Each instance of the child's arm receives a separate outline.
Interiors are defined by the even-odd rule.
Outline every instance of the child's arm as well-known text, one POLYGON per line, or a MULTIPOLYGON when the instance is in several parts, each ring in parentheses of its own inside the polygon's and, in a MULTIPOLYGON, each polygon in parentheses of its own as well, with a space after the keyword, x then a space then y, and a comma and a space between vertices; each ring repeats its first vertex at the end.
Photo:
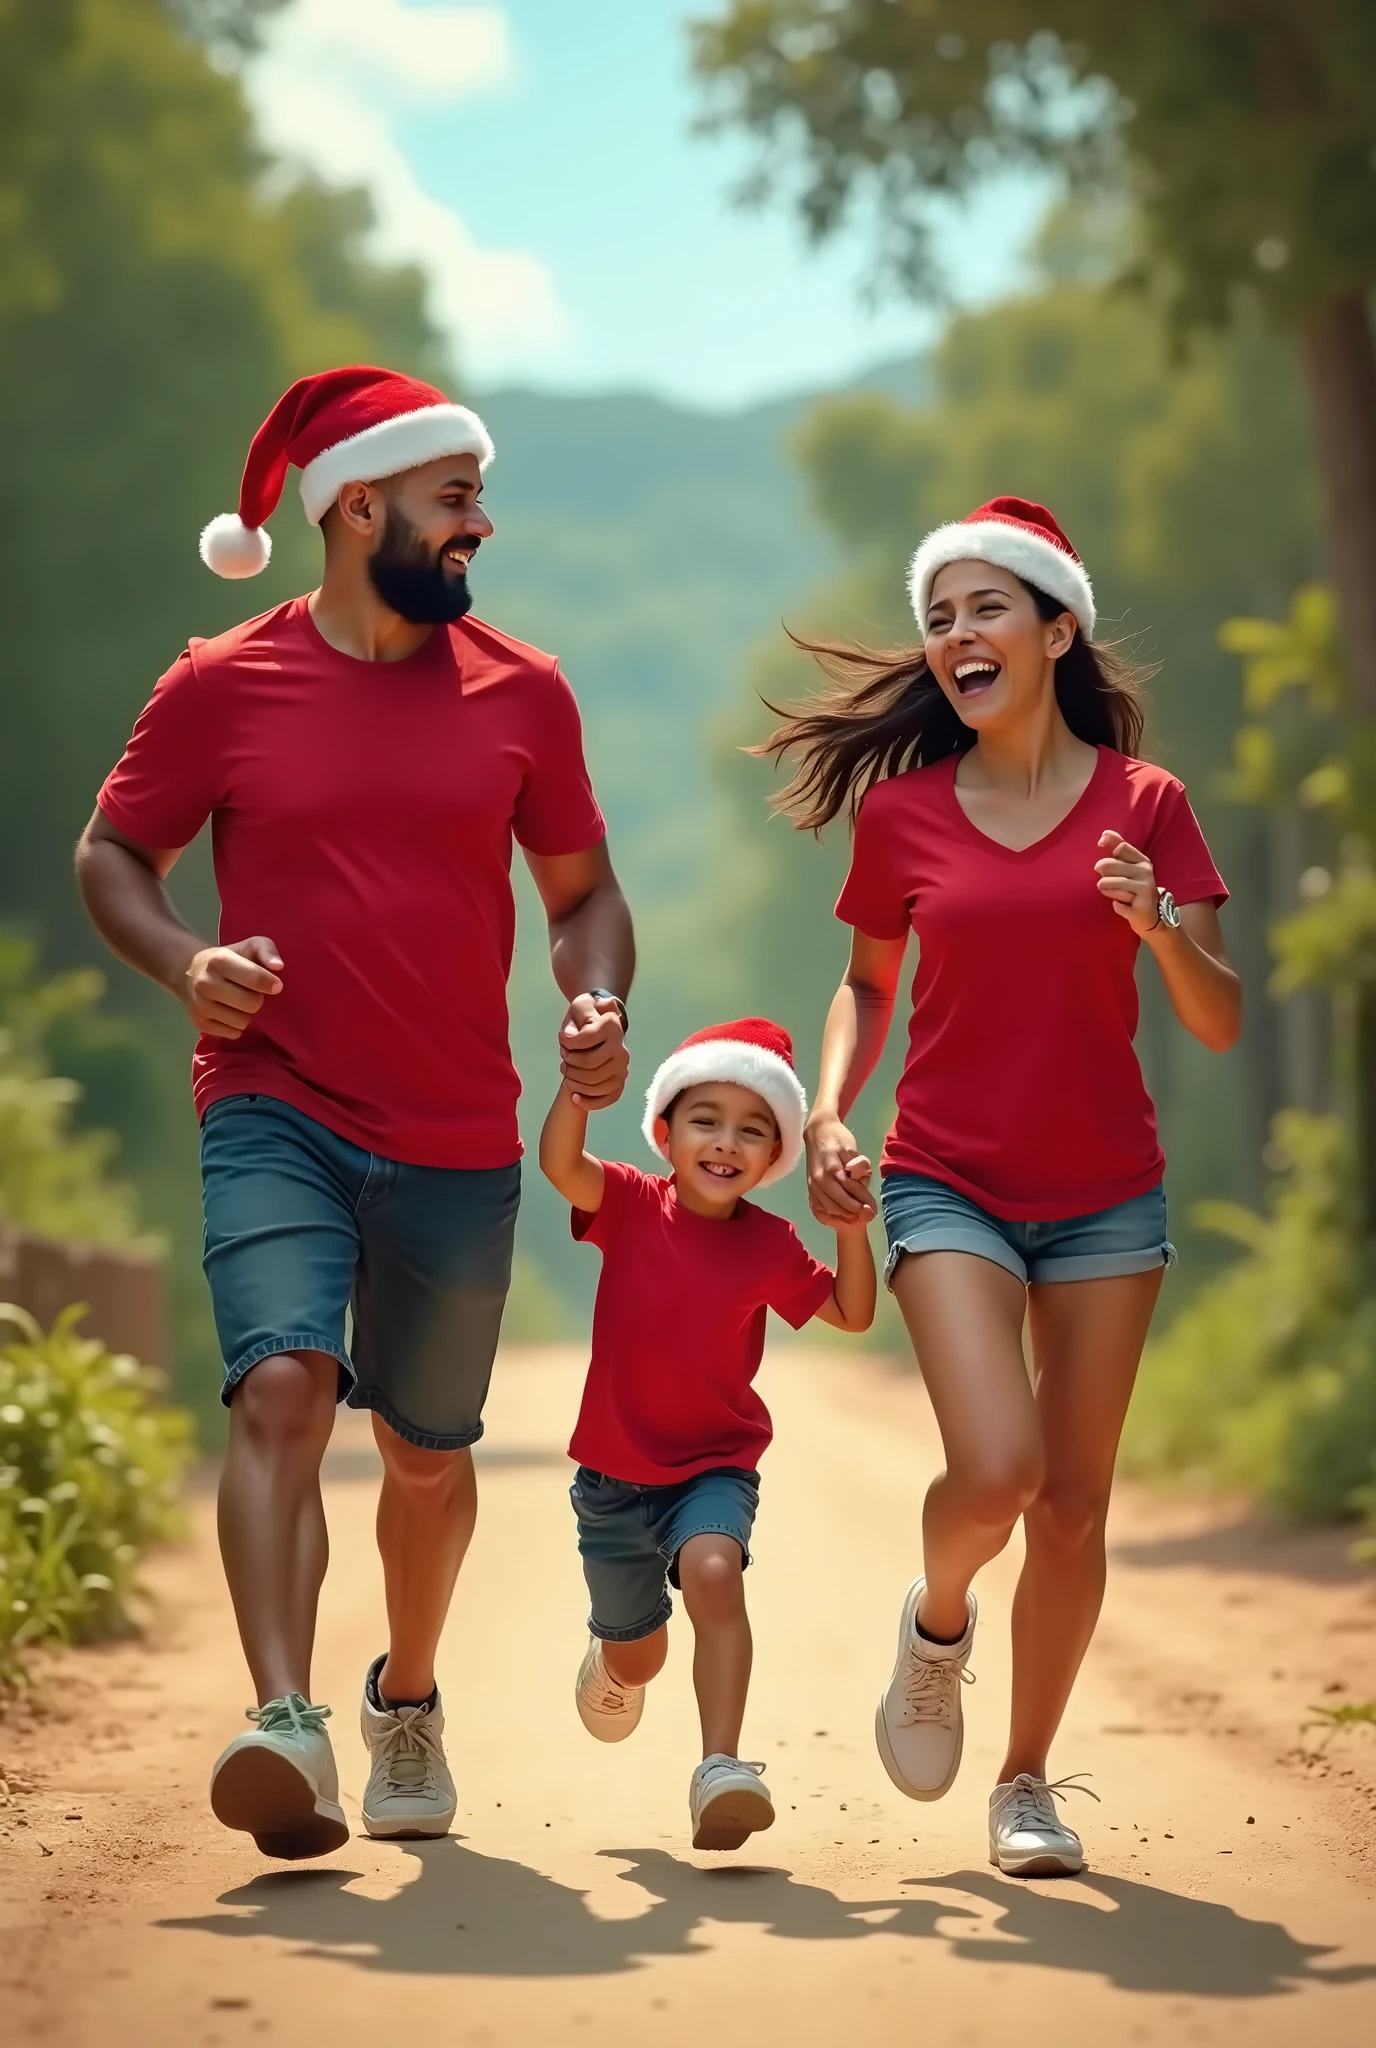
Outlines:
MULTIPOLYGON (((817 1313, 817 1318, 832 1327, 857 1335, 869 1329, 873 1321, 877 1297, 876 1271, 866 1228, 874 1205, 867 1203, 867 1209, 853 1222, 830 1221, 837 1234, 837 1269, 832 1295, 817 1313)), ((857 1155, 847 1164, 846 1175, 868 1197, 869 1161, 857 1155)))
POLYGON ((605 1181, 603 1163, 584 1149, 588 1112, 575 1101, 571 1083, 563 1082, 543 1126, 539 1146, 539 1164, 546 1177, 571 1206, 586 1213, 597 1213, 602 1203, 605 1181))

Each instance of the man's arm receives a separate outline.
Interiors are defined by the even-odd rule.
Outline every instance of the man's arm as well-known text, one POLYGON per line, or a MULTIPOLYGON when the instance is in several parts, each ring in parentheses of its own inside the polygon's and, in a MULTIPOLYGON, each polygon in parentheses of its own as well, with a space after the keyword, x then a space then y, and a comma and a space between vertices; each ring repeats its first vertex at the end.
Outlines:
POLYGON ((98 932, 117 957, 178 997, 198 1031, 232 1040, 239 1038, 266 998, 281 991, 282 961, 272 940, 260 935, 226 946, 208 946, 181 918, 163 885, 182 849, 151 849, 124 836, 97 808, 76 847, 76 875, 85 906, 98 932))
POLYGON ((629 1067, 619 1012, 609 999, 591 997, 589 990, 601 987, 624 999, 628 995, 636 964, 630 912, 617 882, 604 840, 580 853, 551 856, 526 852, 526 859, 547 914, 552 972, 560 989, 570 1001, 559 1035, 562 1071, 589 1110, 607 1106, 621 1097, 629 1067))

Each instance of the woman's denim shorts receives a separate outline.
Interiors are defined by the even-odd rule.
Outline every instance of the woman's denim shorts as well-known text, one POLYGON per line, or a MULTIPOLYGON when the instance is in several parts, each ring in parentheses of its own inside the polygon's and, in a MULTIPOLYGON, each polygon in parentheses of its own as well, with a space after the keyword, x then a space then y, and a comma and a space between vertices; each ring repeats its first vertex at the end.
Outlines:
POLYGON ((881 1203, 889 1250, 884 1272, 885 1284, 892 1288, 894 1270, 905 1255, 939 1251, 964 1252, 996 1263, 1026 1285, 1089 1280, 1139 1274, 1175 1264, 1177 1253, 1168 1238, 1166 1201, 1162 1185, 1106 1209, 1065 1219, 1012 1221, 992 1215, 959 1191, 930 1177, 900 1171, 883 1177, 881 1203))
POLYGON ((749 1543, 758 1502, 759 1482, 756 1472, 734 1467, 713 1468, 675 1484, 650 1486, 621 1481, 580 1465, 570 1492, 578 1524, 578 1542, 591 1603, 589 1632, 604 1641, 631 1642, 653 1634, 673 1613, 668 1585, 679 1586, 678 1557, 683 1545, 694 1536, 721 1533, 740 1545, 744 1567, 750 1563, 749 1543))

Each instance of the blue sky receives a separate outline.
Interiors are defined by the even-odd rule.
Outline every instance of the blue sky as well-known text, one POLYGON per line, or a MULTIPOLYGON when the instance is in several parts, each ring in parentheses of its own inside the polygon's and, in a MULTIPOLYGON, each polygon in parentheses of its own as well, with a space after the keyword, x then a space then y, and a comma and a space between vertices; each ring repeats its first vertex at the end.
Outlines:
MULTIPOLYGON (((814 252, 785 207, 745 214, 732 204, 729 190, 751 159, 743 139, 703 140, 690 132, 700 101, 689 74, 686 17, 717 10, 711 0, 506 0, 504 5, 460 5, 451 0, 293 0, 248 80, 267 139, 333 178, 370 184, 379 202, 378 251, 423 262, 432 280, 431 303, 471 378, 481 385, 520 382, 551 390, 644 389, 714 409, 842 380, 880 359, 917 350, 934 330, 931 314, 900 302, 868 307, 860 291, 867 254, 862 230, 814 252)), ((955 292, 968 303, 1013 290, 1046 195, 1033 181, 1009 179, 942 231, 955 292)))

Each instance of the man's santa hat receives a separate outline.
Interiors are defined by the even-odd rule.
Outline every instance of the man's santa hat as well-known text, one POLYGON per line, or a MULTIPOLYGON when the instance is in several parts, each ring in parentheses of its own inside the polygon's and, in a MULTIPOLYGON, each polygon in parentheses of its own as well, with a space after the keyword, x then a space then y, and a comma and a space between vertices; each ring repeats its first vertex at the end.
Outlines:
POLYGON ((795 1071, 791 1035, 783 1028, 764 1018, 752 1017, 708 1027, 689 1036, 658 1068, 647 1092, 642 1131, 649 1145, 659 1156, 668 1158, 667 1148, 658 1143, 654 1126, 670 1104, 683 1090, 714 1081, 735 1083, 756 1093, 767 1103, 776 1120, 783 1149, 760 1183, 765 1186, 789 1174, 801 1156, 803 1127, 807 1111, 806 1095, 795 1071))
POLYGON ((956 561, 981 560, 1002 567, 1064 605, 1076 619, 1086 640, 1092 639, 1096 614, 1091 582, 1073 546, 1049 510, 1040 504, 1003 495, 981 506, 961 521, 944 524, 928 534, 912 558, 907 585, 917 623, 925 636, 933 582, 940 569, 956 561))
POLYGON ((199 550, 206 565, 224 578, 246 578, 264 570, 272 545, 264 523, 278 505, 289 464, 301 468, 300 490, 308 520, 317 525, 345 483, 379 480, 448 455, 473 454, 485 470, 495 451, 482 419, 426 383, 378 367, 355 365, 301 378, 284 394, 252 440, 241 483, 238 512, 217 516, 202 531, 199 550))

